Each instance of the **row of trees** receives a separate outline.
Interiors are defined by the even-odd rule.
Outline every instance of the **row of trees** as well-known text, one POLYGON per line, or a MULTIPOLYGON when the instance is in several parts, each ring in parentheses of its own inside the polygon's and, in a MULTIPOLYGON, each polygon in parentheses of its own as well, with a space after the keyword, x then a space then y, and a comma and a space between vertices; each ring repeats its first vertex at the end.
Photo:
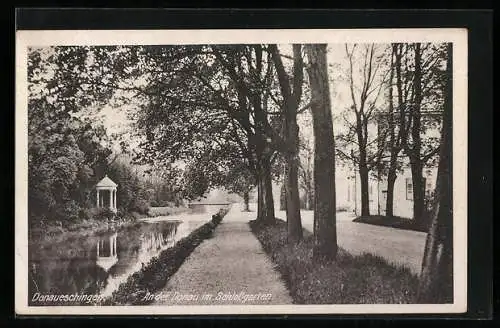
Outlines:
MULTIPOLYGON (((49 97, 55 97, 59 107, 65 112, 102 104, 121 105, 132 102, 139 108, 132 115, 136 130, 143 139, 135 158, 139 163, 152 165, 180 163, 185 166, 179 183, 185 185, 184 196, 190 198, 203 194, 209 187, 222 185, 244 194, 254 185, 258 190, 258 220, 268 223, 275 221, 272 179, 282 173, 281 167, 285 166, 287 216, 290 243, 301 241, 302 233, 298 191, 299 149, 297 115, 305 110, 317 108, 325 111, 330 106, 321 104, 326 94, 317 87, 328 84, 322 65, 326 65, 326 46, 312 46, 292 45, 289 54, 283 55, 278 45, 249 45, 91 47, 61 47, 50 49, 51 80, 57 80, 56 91, 49 87, 49 97), (316 88, 304 94, 304 86, 316 84, 316 88)), ((335 206, 331 204, 332 194, 329 186, 323 193, 315 186, 316 201, 330 225, 334 227, 335 206), (325 202, 319 202, 324 196, 325 202)), ((318 164, 326 169, 314 172, 329 172, 332 162, 328 160, 333 150, 333 139, 326 149, 328 156, 320 156, 318 164)), ((331 118, 314 118, 315 131, 331 131, 331 118)), ((318 135, 317 140, 329 140, 327 136, 318 135)), ((335 233, 329 233, 327 239, 335 238, 335 233)), ((322 115, 332 115, 329 110, 322 115)))
MULTIPOLYGON (((326 44, 293 45, 288 47, 271 44, 237 45, 81 47, 53 48, 51 55, 57 82, 58 108, 81 108, 76 105, 113 104, 117 106, 134 103, 138 110, 130 114, 141 142, 134 157, 139 164, 162 165, 170 172, 175 172, 184 197, 193 198, 203 195, 210 187, 223 186, 246 197, 253 186, 257 187, 257 220, 267 225, 275 222, 272 180, 280 176, 285 182, 285 197, 288 231, 288 243, 293 244, 302 240, 299 192, 299 181, 305 181, 309 192, 314 196, 314 247, 313 256, 316 261, 335 259, 337 253, 335 207, 335 152, 344 147, 336 147, 333 131, 326 44), (314 135, 313 146, 301 146, 297 116, 310 110, 314 135), (301 173, 310 172, 310 163, 300 162, 299 154, 304 151, 313 156, 313 180, 301 173), (67 101, 71 106, 63 107, 67 101)), ((385 129, 383 143, 394 142, 388 149, 405 149, 415 167, 415 176, 421 176, 422 150, 421 140, 423 99, 427 96, 430 104, 436 106, 430 95, 440 86, 430 86, 421 79, 433 69, 421 69, 430 58, 423 56, 422 45, 392 45, 388 69, 384 71, 383 58, 375 57, 375 46, 367 46, 361 61, 354 61, 357 46, 345 48, 350 65, 351 112, 355 114, 354 127, 336 140, 358 145, 357 154, 349 159, 356 160, 363 179, 369 172, 374 158, 381 158, 383 152, 377 150, 375 157, 368 152, 370 146, 368 125, 372 117, 380 108, 370 96, 380 94, 386 85, 391 94, 395 78, 398 98, 395 107, 393 96, 389 96, 390 129, 385 129), (354 62, 363 63, 364 69, 354 70, 354 62), (383 70, 390 80, 376 78, 383 70), (398 108, 405 118, 398 118, 394 107, 398 108), (397 129, 400 125, 393 122, 404 122, 404 131, 397 129), (412 57, 415 67, 409 69, 412 57), (362 80, 361 88, 354 84, 362 80), (431 91, 424 92, 423 84, 431 91)), ((435 268, 438 247, 448 247, 440 227, 429 235, 434 244, 425 255, 433 258, 424 263, 435 268)), ((440 206, 436 206, 439 212, 434 217, 438 227, 447 215, 440 206)), ((440 197, 449 197, 449 185, 440 184, 440 197)), ((448 70, 441 80, 447 88, 450 84, 448 70)), ((443 102, 449 106, 449 93, 443 91, 443 102)), ((368 191, 365 185, 363 200, 367 202, 368 191)), ((446 170, 440 167, 440 176, 446 176, 446 170)))
MULTIPOLYGON (((281 167, 285 168, 283 176, 286 187, 286 209, 290 243, 299 242, 302 237, 299 194, 299 130, 296 115, 317 105, 322 109, 331 107, 320 104, 323 94, 315 94, 312 87, 310 94, 303 95, 305 80, 305 58, 309 59, 307 63, 308 83, 325 83, 322 68, 316 67, 327 63, 313 61, 319 50, 326 59, 326 45, 305 57, 302 45, 292 45, 290 55, 283 55, 277 45, 258 45, 147 47, 133 47, 129 49, 137 59, 131 66, 144 62, 149 62, 132 78, 145 81, 142 87, 130 86, 121 88, 133 92, 140 108, 134 120, 139 131, 146 135, 146 140, 142 143, 137 159, 145 163, 152 163, 156 161, 187 161, 188 185, 195 185, 193 196, 203 194, 209 187, 222 185, 234 191, 240 191, 246 199, 252 186, 257 186, 257 220, 268 223, 275 221, 272 179, 282 173, 281 167), (189 184, 189 179, 198 183, 189 184), (322 82, 313 82, 312 78, 322 82)), ((332 189, 324 190, 325 203, 317 205, 326 210, 323 215, 334 224, 335 206, 332 202, 332 189)), ((331 119, 321 118, 315 120, 318 129, 332 130, 331 119), (330 127, 323 125, 330 120, 330 127)), ((333 162, 321 157, 324 169, 317 172, 326 173, 333 162)), ((333 153, 333 139, 325 151, 333 153)), ((327 233, 329 242, 335 239, 335 233, 327 233)), ((333 249, 330 247, 318 247, 317 254, 322 249, 333 249)), ((317 140, 326 140, 327 136, 319 136, 317 140)))
POLYGON ((354 119, 345 119, 348 132, 337 136, 341 146, 336 148, 339 158, 356 163, 360 175, 361 185, 361 203, 362 215, 369 215, 368 180, 370 172, 378 178, 387 176, 387 198, 386 209, 388 217, 393 215, 394 185, 399 170, 409 160, 413 185, 413 211, 416 224, 429 224, 420 280, 418 303, 453 302, 453 257, 452 170, 452 133, 453 91, 452 44, 395 43, 389 46, 365 45, 344 46, 349 63, 347 78, 352 103, 346 114, 353 114, 354 119), (425 222, 423 172, 424 167, 439 161, 435 196, 429 222, 425 222), (376 134, 371 133, 370 124, 377 124, 376 134), (432 131, 440 128, 440 135, 432 135, 432 131))
POLYGON ((361 189, 361 212, 363 216, 369 215, 369 179, 370 173, 377 178, 387 177, 386 214, 393 217, 394 193, 394 185, 399 171, 409 162, 413 181, 413 210, 415 222, 420 225, 424 224, 425 216, 425 191, 423 172, 425 167, 437 161, 440 145, 439 136, 431 131, 438 131, 441 124, 444 102, 444 90, 446 82, 446 74, 445 69, 447 52, 445 44, 396 43, 389 45, 345 45, 345 53, 349 65, 344 77, 348 85, 348 92, 351 98, 351 106, 342 113, 347 131, 338 135, 339 146, 336 151, 340 159, 354 164, 359 172, 361 189))

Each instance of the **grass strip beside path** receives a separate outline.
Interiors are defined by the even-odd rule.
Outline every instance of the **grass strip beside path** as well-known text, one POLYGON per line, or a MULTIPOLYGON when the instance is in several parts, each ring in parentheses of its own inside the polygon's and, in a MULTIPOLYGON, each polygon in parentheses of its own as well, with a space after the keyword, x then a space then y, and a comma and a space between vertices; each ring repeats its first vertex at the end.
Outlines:
POLYGON ((414 220, 404 218, 396 216, 392 217, 377 215, 371 215, 369 216, 361 216, 354 219, 353 222, 369 224, 380 226, 391 227, 393 228, 407 230, 428 233, 428 227, 424 226, 417 225, 414 220))
POLYGON ((214 230, 227 213, 228 209, 223 209, 211 217, 213 219, 195 230, 186 237, 178 241, 174 246, 163 251, 158 256, 153 258, 146 266, 139 271, 131 275, 109 298, 105 299, 101 305, 146 305, 152 303, 152 300, 145 300, 145 296, 149 293, 153 294, 163 289, 170 278, 180 267, 193 250, 206 239, 211 237, 214 230))
POLYGON ((414 303, 418 284, 418 277, 411 273, 407 268, 393 266, 382 258, 369 254, 363 254, 359 256, 353 256, 340 248, 336 261, 332 261, 319 264, 312 263, 313 238, 312 234, 304 230, 304 240, 294 246, 287 245, 287 229, 286 222, 278 219, 276 224, 266 225, 254 221, 250 222, 251 229, 261 243, 265 251, 274 263, 285 281, 295 304, 397 304, 414 303))

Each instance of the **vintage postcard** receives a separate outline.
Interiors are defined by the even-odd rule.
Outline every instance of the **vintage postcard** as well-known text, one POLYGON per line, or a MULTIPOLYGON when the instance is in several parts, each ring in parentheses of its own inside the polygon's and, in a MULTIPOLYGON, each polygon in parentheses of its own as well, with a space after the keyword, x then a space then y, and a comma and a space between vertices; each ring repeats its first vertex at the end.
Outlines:
POLYGON ((292 314, 461 313, 467 311, 467 160, 467 33, 465 29, 435 29, 159 30, 17 30, 16 39, 15 307, 17 315, 100 315, 292 314))

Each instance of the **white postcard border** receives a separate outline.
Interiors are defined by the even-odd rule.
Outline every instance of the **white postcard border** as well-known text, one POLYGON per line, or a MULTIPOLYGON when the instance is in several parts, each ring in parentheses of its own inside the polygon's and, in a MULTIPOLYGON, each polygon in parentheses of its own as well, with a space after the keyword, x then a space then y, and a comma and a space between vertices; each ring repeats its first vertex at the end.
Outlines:
POLYGON ((16 315, 143 315, 250 314, 360 314, 449 313, 464 313, 467 309, 467 130, 467 85, 468 81, 467 70, 467 29, 434 28, 430 29, 406 29, 341 29, 219 30, 62 30, 16 31, 16 66, 15 175, 15 307, 16 315), (165 306, 28 306, 28 236, 27 213, 28 171, 27 151, 28 147, 27 134, 27 48, 31 46, 80 45, 115 45, 202 44, 258 43, 369 43, 409 42, 453 42, 453 150, 454 276, 454 304, 369 304, 343 305, 267 305, 165 306))

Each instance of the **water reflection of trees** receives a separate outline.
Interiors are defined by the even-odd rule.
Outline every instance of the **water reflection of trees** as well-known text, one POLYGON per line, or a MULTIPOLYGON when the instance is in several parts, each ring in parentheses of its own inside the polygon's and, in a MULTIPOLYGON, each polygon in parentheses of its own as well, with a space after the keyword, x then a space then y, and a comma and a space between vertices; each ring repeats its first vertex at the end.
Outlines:
POLYGON ((146 232, 143 236, 142 250, 145 252, 154 252, 158 251, 162 249, 166 246, 170 246, 175 242, 174 238, 177 231, 177 225, 165 224, 160 224, 159 230, 150 231, 146 232))
POLYGON ((139 253, 148 253, 157 251, 166 246, 170 246, 175 238, 175 236, 179 222, 160 222, 153 224, 145 224, 140 227, 140 229, 134 229, 130 228, 118 234, 118 251, 119 255, 125 254, 130 255, 139 255, 139 253))
MULTIPOLYGON (((105 287, 108 274, 101 268, 95 265, 95 260, 75 258, 74 259, 41 261, 34 261, 31 266, 30 271, 31 277, 29 287, 32 295, 37 292, 44 294, 52 294, 56 295, 67 294, 95 294, 105 287)), ((35 302, 30 305, 63 305, 53 302, 45 303, 35 302)))
MULTIPOLYGON (((117 261, 106 270, 97 265, 98 257, 109 256, 114 252, 112 243, 114 232, 106 232, 90 237, 72 238, 36 249, 30 248, 30 279, 28 285, 30 292, 30 305, 32 295, 37 292, 44 294, 97 294, 106 287, 109 277, 126 272, 140 261, 145 261, 157 254, 163 249, 170 247, 175 243, 175 236, 178 232, 179 222, 161 222, 153 224, 139 224, 125 228, 116 233, 116 249, 117 261), (99 243, 100 247, 99 255, 97 249, 99 243)), ((36 302, 31 305, 59 305, 53 302, 45 304, 36 302)))

